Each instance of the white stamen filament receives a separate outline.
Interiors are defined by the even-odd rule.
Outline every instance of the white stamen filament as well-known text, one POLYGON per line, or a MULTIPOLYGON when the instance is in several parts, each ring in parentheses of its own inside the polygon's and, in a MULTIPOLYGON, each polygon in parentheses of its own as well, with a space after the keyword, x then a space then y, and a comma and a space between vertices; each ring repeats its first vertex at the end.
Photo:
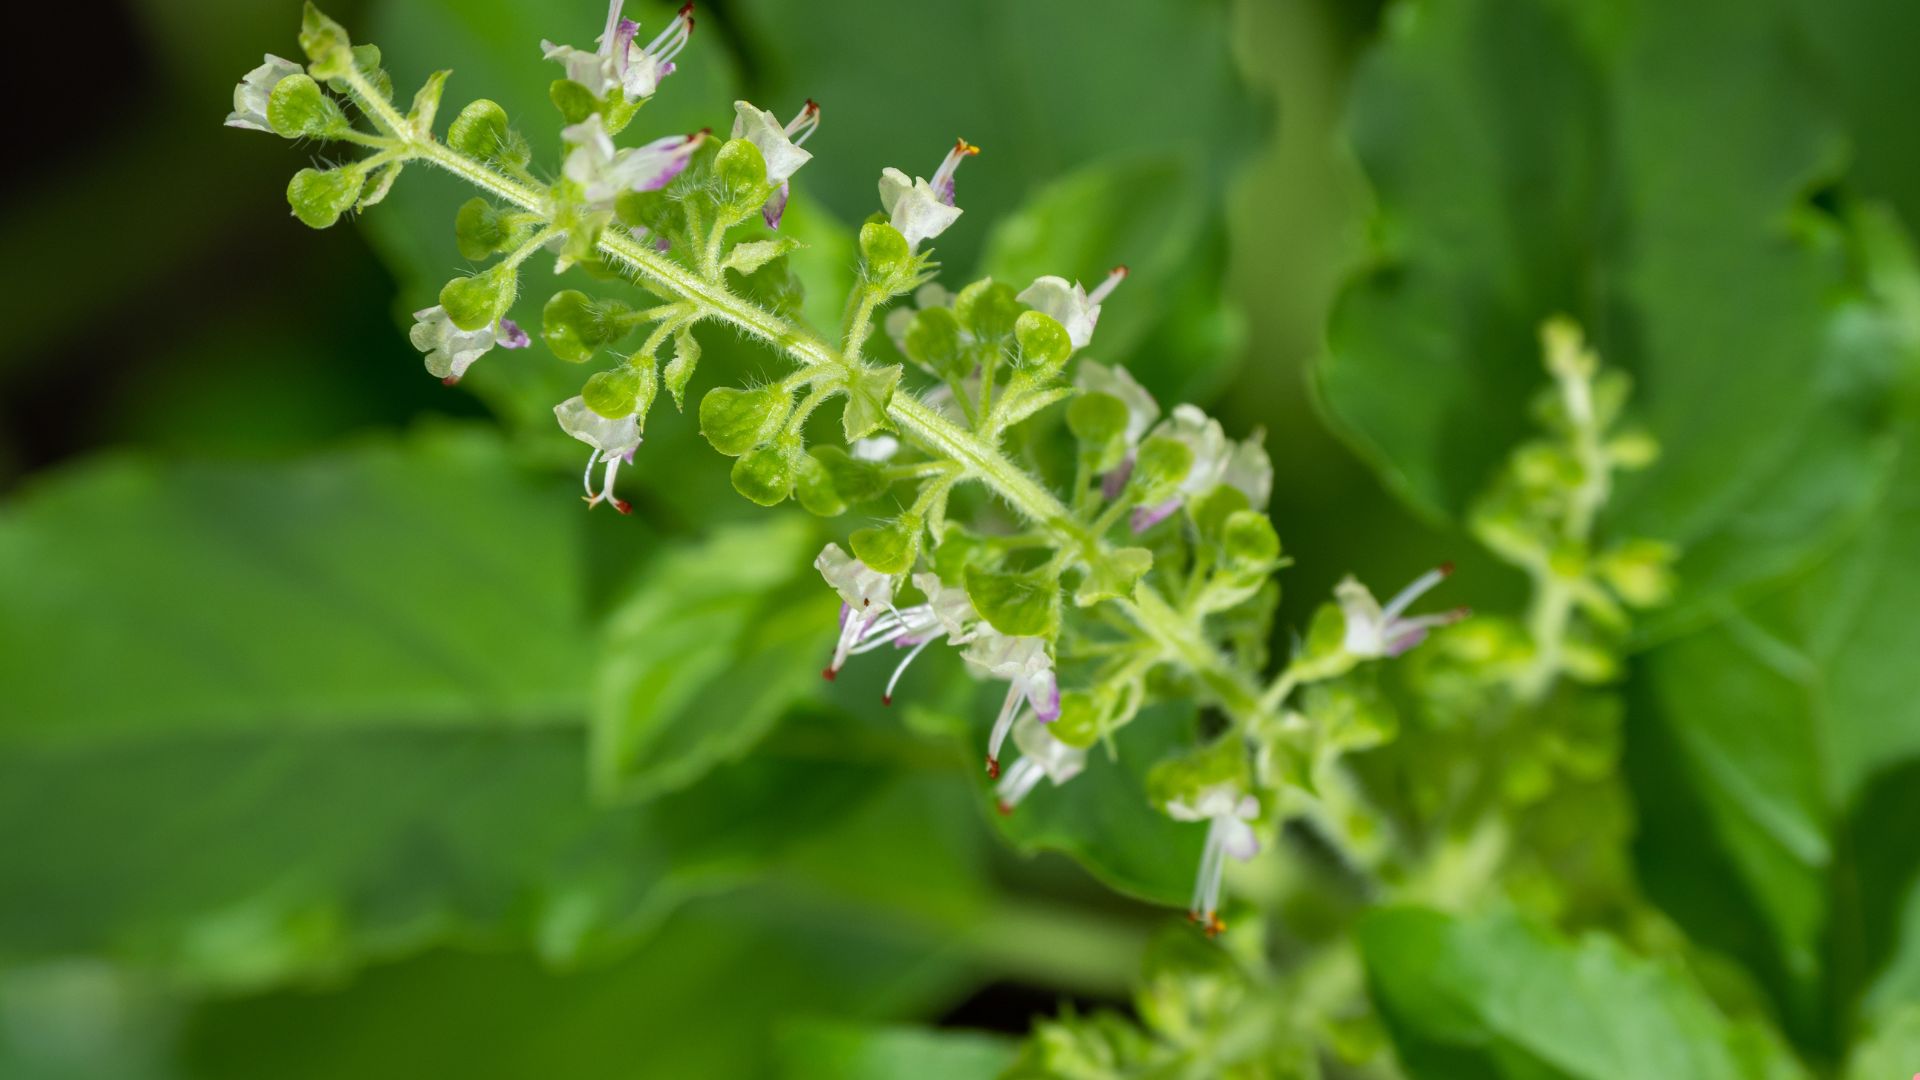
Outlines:
POLYGON ((687 5, 663 31, 643 51, 658 64, 669 62, 684 49, 690 38, 692 22, 690 14, 691 5, 687 5))
POLYGON ((594 491, 592 483, 592 475, 594 467, 600 459, 601 451, 595 447, 591 453, 583 475, 583 487, 592 502, 597 504, 598 498, 594 491))
POLYGON ((1032 790, 1045 775, 1041 766, 1032 758, 1024 757, 1008 769, 996 788, 996 797, 1001 806, 1007 809, 1017 806, 1032 790))
POLYGON ((1416 579, 1392 598, 1382 612, 1382 623, 1388 623, 1394 620, 1422 595, 1439 584, 1447 575, 1443 569, 1437 568, 1427 572, 1416 579))
POLYGON ((820 121, 820 110, 813 101, 808 100, 802 110, 785 126, 784 131, 793 145, 798 146, 803 144, 818 128, 820 121))
POLYGON ((1008 694, 993 728, 990 738, 988 756, 990 760, 997 761, 1004 741, 1018 715, 1022 711, 1020 707, 1024 701, 1024 684, 1016 679, 1010 685, 1008 694))
POLYGON ((1216 816, 1211 820, 1196 881, 1190 912, 1203 921, 1210 921, 1217 910, 1219 892, 1224 869, 1226 820, 1216 816))
POLYGON ((915 645, 896 667, 883 692, 883 702, 890 703, 896 686, 911 662, 941 634, 937 632, 928 636, 915 645))
POLYGON ((1129 272, 1126 266, 1120 266, 1113 269, 1104 281, 1087 296, 1089 304, 1096 305, 1101 303, 1128 276, 1129 272))

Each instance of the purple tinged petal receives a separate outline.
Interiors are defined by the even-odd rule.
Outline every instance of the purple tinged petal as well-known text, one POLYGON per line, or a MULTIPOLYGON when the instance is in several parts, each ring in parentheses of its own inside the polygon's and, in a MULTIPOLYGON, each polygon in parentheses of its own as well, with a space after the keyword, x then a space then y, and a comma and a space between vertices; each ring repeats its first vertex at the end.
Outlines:
POLYGON ((763 218, 769 228, 778 229, 789 198, 789 184, 783 180, 776 192, 771 195, 763 206, 763 218))
POLYGON ((1142 533, 1156 525, 1178 510, 1184 502, 1181 498, 1176 497, 1151 507, 1140 507, 1133 510, 1129 517, 1130 527, 1135 534, 1142 533))
POLYGON ((511 319, 503 318, 499 322, 496 334, 496 343, 503 349, 519 349, 530 346, 530 337, 524 329, 511 319))
POLYGON ((623 77, 627 69, 630 47, 639 29, 639 23, 631 19, 622 18, 616 28, 610 48, 610 54, 615 62, 617 72, 623 77))

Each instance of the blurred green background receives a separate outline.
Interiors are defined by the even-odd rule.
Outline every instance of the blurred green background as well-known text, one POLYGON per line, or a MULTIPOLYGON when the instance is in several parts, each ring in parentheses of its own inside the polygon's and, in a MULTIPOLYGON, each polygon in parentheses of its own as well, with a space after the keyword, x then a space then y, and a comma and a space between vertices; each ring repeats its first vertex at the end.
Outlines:
MULTIPOLYGON (((587 514, 575 498, 577 455, 548 411, 584 377, 542 349, 491 355, 455 389, 426 376, 403 327, 453 270, 457 183, 416 166, 365 220, 316 234, 288 216, 284 180, 320 150, 221 127, 235 81, 267 52, 297 56, 292 0, 121 0, 73 17, 36 9, 21 33, 86 58, 58 110, 20 139, 0 220, 11 331, 0 342, 0 1077, 904 1075, 919 1035, 872 1025, 940 1024, 988 1074, 1036 1013, 1124 998, 1148 937, 1185 889, 1196 839, 1143 810, 1104 822, 1062 803, 996 822, 962 734, 982 705, 955 664, 916 670, 916 705, 883 711, 872 671, 823 692, 817 674, 831 618, 805 560, 836 527, 738 500, 689 419, 660 408, 629 484, 635 515, 587 514)), ((1807 1059, 1826 1065, 1920 984, 1907 900, 1919 858, 1875 824, 1914 821, 1910 777, 1920 759, 1913 468, 1904 464, 1920 307, 1905 231, 1920 211, 1920 153, 1911 135, 1920 17, 1892 1, 1584 5, 1543 0, 1436 0, 1392 6, 1322 0, 715 1, 636 134, 725 126, 737 96, 784 114, 811 96, 825 111, 787 228, 807 241, 808 310, 833 312, 883 165, 926 174, 956 133, 986 148, 959 176, 964 218, 940 243, 948 281, 1132 267, 1091 355, 1125 363, 1165 400, 1197 400, 1237 431, 1264 426, 1278 472, 1272 513, 1292 557, 1280 623, 1295 626, 1344 572, 1386 584, 1455 557, 1466 603, 1508 609, 1521 588, 1451 522, 1527 427, 1538 319, 1568 310, 1635 376, 1668 461, 1621 497, 1622 528, 1685 543, 1683 599, 1636 640, 1627 754, 1644 829, 1634 851, 1648 893, 1713 954, 1740 965, 1807 1059)), ((446 110, 490 96, 549 154, 556 128, 539 39, 586 43, 605 13, 596 0, 340 0, 329 12, 382 50, 403 96, 435 67, 453 68, 446 110)), ((774 370, 770 357, 715 335, 702 381, 774 370)), ((670 7, 630 5, 648 27, 670 7)))

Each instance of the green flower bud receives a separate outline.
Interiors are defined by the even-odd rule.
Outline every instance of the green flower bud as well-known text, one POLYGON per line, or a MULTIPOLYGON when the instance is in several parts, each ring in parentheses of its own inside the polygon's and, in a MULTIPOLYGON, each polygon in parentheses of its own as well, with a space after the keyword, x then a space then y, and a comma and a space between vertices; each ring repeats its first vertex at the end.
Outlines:
POLYGON ((582 391, 582 397, 586 405, 596 413, 608 419, 618 419, 638 413, 643 420, 657 391, 657 376, 650 363, 626 364, 595 374, 588 379, 582 391))
POLYGON ((1068 405, 1066 415, 1067 426, 1079 443, 1081 457, 1092 473, 1104 473, 1118 466, 1124 458, 1126 450, 1125 438, 1129 417, 1127 406, 1118 398, 1105 393, 1088 392, 1077 395, 1068 405))
MULTIPOLYGON (((561 114, 566 124, 571 125, 581 123, 599 108, 600 102, 586 87, 570 80, 562 79, 549 84, 549 98, 561 114)), ((609 134, 614 133, 609 126, 609 134)))
POLYGON ((266 116, 275 133, 288 138, 328 138, 347 128, 347 119, 337 103, 323 93, 317 82, 303 74, 293 74, 282 78, 274 87, 268 99, 266 116))
POLYGON ((904 236, 889 223, 870 221, 860 228, 859 247, 864 262, 875 277, 882 279, 895 278, 913 273, 913 254, 904 236))
POLYGON ((1077 605, 1085 607, 1106 599, 1129 597, 1138 581, 1153 565, 1153 552, 1141 547, 1125 547, 1112 550, 1091 564, 1075 592, 1074 598, 1077 605))
POLYGON ((524 168, 530 159, 530 149, 523 138, 509 127, 508 117, 503 108, 491 100, 478 99, 464 107, 449 127, 446 142, 449 147, 466 156, 487 162, 494 162, 513 168, 524 168))
POLYGON ((909 358, 943 379, 956 380, 965 378, 971 371, 974 362, 961 345, 959 321, 950 308, 934 307, 921 310, 915 314, 904 340, 904 351, 909 358))
POLYGON ((721 454, 738 457, 769 441, 784 423, 791 409, 791 396, 779 385, 769 385, 757 389, 747 390, 723 387, 708 392, 701 402, 699 414, 702 433, 721 454))
POLYGON ((364 186, 361 194, 355 206, 355 211, 362 211, 382 201, 390 191, 404 167, 404 162, 394 161, 380 168, 364 186))
MULTIPOLYGON (((358 72, 362 79, 381 100, 390 100, 392 95, 392 81, 390 76, 381 66, 381 50, 375 45, 352 45, 349 51, 352 60, 351 70, 358 72)), ((344 73, 326 76, 326 86, 336 93, 344 95, 356 92, 344 73)), ((315 78, 321 77, 315 70, 315 78)))
POLYGON ((849 539, 854 554, 870 568, 884 574, 900 574, 910 569, 917 558, 920 540, 921 522, 916 517, 904 516, 882 526, 854 530, 849 539))
POLYGON ((769 445, 736 460, 731 471, 732 484, 739 493, 758 505, 771 507, 785 500, 793 490, 802 460, 812 460, 795 448, 776 445, 769 445))
POLYGON ((1228 567, 1242 574, 1263 574, 1279 561, 1281 544, 1273 525, 1264 513, 1249 509, 1234 511, 1225 519, 1221 543, 1228 567))
POLYGON ((1065 364, 1072 351, 1072 343, 1064 327, 1052 317, 1042 312, 1030 310, 1022 313, 1015 319, 1014 332, 1019 346, 1018 363, 1021 367, 1049 374, 1059 371, 1065 364))
MULTIPOLYGON (((1323 603, 1316 611, 1309 625, 1308 632, 1296 663, 1313 667, 1317 674, 1331 661, 1345 656, 1346 618, 1339 606, 1333 603, 1323 603)), ((1329 668, 1325 674, 1339 674, 1344 668, 1336 669, 1329 668)), ((1350 662, 1344 667, 1352 667, 1350 662)))
POLYGON ((1135 468, 1130 481, 1137 494, 1137 501, 1144 504, 1158 503, 1172 496, 1191 471, 1194 461, 1194 451, 1185 441, 1166 435, 1156 435, 1142 442, 1136 454, 1135 468))
POLYGON ((801 463, 796 489, 799 500, 808 511, 821 516, 837 516, 850 507, 879 497, 891 486, 881 463, 854 459, 838 446, 822 446, 809 449, 807 460, 801 463))
POLYGON ((1643 608, 1658 606, 1670 600, 1676 585, 1672 565, 1678 554, 1672 545, 1650 540, 1626 540, 1603 554, 1598 561, 1598 570, 1603 579, 1627 604, 1643 608))
POLYGON ((1024 308, 1010 287, 996 283, 989 278, 972 283, 962 290, 955 299, 954 310, 961 326, 982 342, 998 345, 1014 332, 1015 325, 1024 308))
POLYGON ((872 434, 886 424, 888 405, 902 375, 902 369, 896 365, 862 369, 849 378, 846 390, 848 399, 843 414, 843 430, 846 440, 850 443, 872 434))
POLYGON ((1244 492, 1228 484, 1221 484, 1188 503, 1186 508, 1203 542, 1219 550, 1224 549, 1227 523, 1230 517, 1238 512, 1250 509, 1250 501, 1244 492))
POLYGON ((963 576, 964 587, 976 610, 994 629, 1011 636, 1051 637, 1058 631, 1060 616, 1060 590, 1057 576, 1044 569, 1022 573, 990 571, 977 566, 967 566, 963 576))
POLYGON ((325 15, 310 2, 305 5, 299 42, 309 61, 309 71, 316 79, 327 79, 342 76, 353 70, 354 59, 350 39, 341 25, 325 15))
POLYGON ((728 140, 719 150, 713 162, 714 175, 725 191, 725 200, 735 212, 744 213, 758 208, 767 196, 767 169, 764 157, 758 147, 746 138, 728 140))
POLYGON ((664 377, 675 404, 676 410, 683 410, 685 390, 696 368, 702 351, 697 341, 692 335, 690 327, 684 327, 675 334, 674 343, 675 356, 665 367, 664 377))
POLYGON ((524 233, 515 214, 498 209, 483 197, 475 196, 462 205, 456 214, 455 223, 456 242, 462 258, 478 262, 515 246, 524 233))
POLYGON ((551 297, 544 306, 542 314, 542 338, 557 358, 574 363, 586 362, 601 348, 614 344, 631 332, 630 307, 617 300, 596 300, 577 290, 564 290, 551 297))
POLYGON ((1634 429, 1619 432, 1606 443, 1606 453, 1616 467, 1626 470, 1638 470, 1652 465, 1659 458, 1660 448, 1658 442, 1650 433, 1640 429, 1634 429))
POLYGON ((1203 792, 1224 784, 1245 792, 1252 792, 1251 775, 1245 741, 1241 736, 1229 733, 1209 744, 1161 761, 1150 770, 1147 781, 1149 799, 1163 809, 1173 803, 1196 804, 1203 792))
POLYGON ((451 72, 443 69, 431 74, 416 94, 408 114, 408 121, 414 132, 424 138, 432 138, 433 126, 446 82, 451 72))
POLYGON ((1089 694, 1077 690, 1061 693, 1059 717, 1046 728, 1052 737, 1069 746, 1084 749, 1092 747, 1100 739, 1100 711, 1089 694))
POLYGON ((352 166, 329 170, 301 169, 290 181, 287 191, 287 198, 295 216, 307 226, 317 229, 328 228, 355 204, 365 180, 365 173, 352 166))
POLYGON ((494 325, 507 314, 517 294, 517 269, 509 263, 501 262, 478 274, 452 280, 439 293, 439 301, 456 327, 469 332, 494 325))
POLYGON ((737 271, 744 275, 750 275, 771 261, 799 248, 800 244, 791 237, 783 235, 770 240, 745 242, 735 245, 728 253, 722 262, 723 268, 737 271))

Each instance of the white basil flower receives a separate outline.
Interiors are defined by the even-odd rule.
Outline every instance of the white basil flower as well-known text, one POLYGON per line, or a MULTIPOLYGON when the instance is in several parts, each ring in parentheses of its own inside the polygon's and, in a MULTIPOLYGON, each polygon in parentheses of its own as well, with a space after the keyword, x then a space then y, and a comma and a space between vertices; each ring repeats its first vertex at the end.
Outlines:
POLYGON ((234 108, 225 121, 225 126, 269 132, 273 130, 266 116, 267 106, 273 90, 281 80, 289 76, 303 73, 303 66, 267 53, 263 64, 250 71, 235 88, 233 98, 234 108))
POLYGON ((1242 443, 1229 442, 1219 422, 1191 404, 1180 404, 1155 433, 1178 439, 1191 449, 1193 460, 1189 471, 1172 497, 1152 506, 1134 508, 1129 519, 1134 533, 1143 532, 1175 512, 1189 499, 1198 497, 1224 483, 1241 490, 1254 508, 1264 508, 1271 495, 1272 466, 1263 445, 1264 433, 1257 431, 1242 443))
POLYGON ((819 127, 820 109, 810 98, 792 121, 782 126, 771 112, 760 109, 745 101, 735 101, 736 116, 731 138, 746 138, 759 150, 766 165, 767 180, 777 188, 762 207, 763 218, 770 228, 778 228, 789 197, 789 179, 813 156, 800 147, 819 127))
POLYGON ((1224 873, 1225 858, 1229 855, 1242 862, 1249 861, 1258 853, 1260 846, 1253 824, 1260 817, 1259 801, 1232 782, 1222 782, 1200 790, 1191 799, 1170 801, 1165 811, 1176 820, 1190 822, 1207 821, 1209 827, 1189 911, 1192 919, 1202 925, 1209 936, 1217 935, 1224 927, 1218 916, 1219 897, 1224 873))
POLYGON ((1137 446, 1160 415, 1160 409, 1154 397, 1120 365, 1107 366, 1090 361, 1080 363, 1074 384, 1083 391, 1109 395, 1121 401, 1126 406, 1128 418, 1124 432, 1126 451, 1121 463, 1102 476, 1102 493, 1108 499, 1115 498, 1122 492, 1133 471, 1137 446))
POLYGON ((530 337, 512 320, 503 318, 497 324, 474 331, 463 331, 453 324, 443 307, 436 305, 414 313, 415 323, 408 334, 412 344, 423 353, 427 370, 448 385, 457 384, 476 360, 496 346, 509 349, 523 348, 530 344, 530 337))
POLYGON ((599 114, 594 114, 561 132, 572 148, 563 165, 563 174, 582 187, 584 201, 595 210, 611 210, 622 192, 660 190, 682 173, 704 138, 705 132, 664 137, 639 147, 616 149, 599 114))
POLYGON ((1008 692, 990 735, 986 766, 989 778, 1000 777, 999 752, 1015 721, 1029 706, 1040 721, 1050 723, 1060 716, 1060 694, 1045 638, 1003 635, 982 624, 976 638, 962 656, 977 677, 1008 681, 1008 692))
POLYGON ((1465 608, 1420 617, 1406 617, 1405 612, 1420 597, 1442 582, 1453 570, 1449 562, 1423 574, 1394 596, 1383 608, 1367 588, 1350 575, 1336 586, 1335 595, 1345 620, 1344 650, 1354 658, 1369 659, 1398 656, 1419 644, 1433 628, 1459 621, 1469 613, 1465 608))
POLYGON ((615 495, 615 484, 619 465, 632 463, 635 452, 643 440, 636 414, 610 420, 593 410, 577 395, 554 407, 554 411, 561 428, 572 437, 589 445, 592 449, 583 478, 587 502, 590 508, 607 501, 621 514, 631 513, 631 504, 615 495), (593 484, 593 469, 596 464, 604 464, 601 487, 596 491, 593 484))
POLYGON ((567 79, 583 86, 597 98, 606 98, 611 89, 619 88, 627 101, 637 101, 654 95, 661 81, 675 70, 673 60, 686 45, 693 29, 693 2, 685 4, 666 28, 644 48, 637 45, 638 22, 620 17, 624 0, 611 0, 604 32, 596 40, 598 48, 589 51, 542 40, 543 57, 562 63, 567 79))
POLYGON ((898 169, 889 167, 884 170, 879 185, 880 200, 892 226, 904 236, 910 248, 916 250, 922 242, 940 235, 958 219, 962 211, 955 203, 955 173, 961 161, 979 152, 979 148, 960 139, 944 159, 931 180, 909 177, 898 169))
POLYGON ((1125 265, 1114 268, 1099 286, 1090 294, 1076 281, 1069 283, 1065 278, 1049 275, 1040 277, 1017 296, 1018 300, 1052 317, 1065 329, 1074 348, 1083 349, 1090 343, 1100 315, 1102 302, 1129 274, 1125 265))
POLYGON ((1064 784, 1082 771, 1086 761, 1086 750, 1071 746, 1054 737, 1037 717, 1026 716, 1013 726, 1012 739, 1024 756, 1004 772, 996 787, 997 808, 1001 814, 1011 813, 1042 779, 1050 779, 1055 786, 1064 784))

